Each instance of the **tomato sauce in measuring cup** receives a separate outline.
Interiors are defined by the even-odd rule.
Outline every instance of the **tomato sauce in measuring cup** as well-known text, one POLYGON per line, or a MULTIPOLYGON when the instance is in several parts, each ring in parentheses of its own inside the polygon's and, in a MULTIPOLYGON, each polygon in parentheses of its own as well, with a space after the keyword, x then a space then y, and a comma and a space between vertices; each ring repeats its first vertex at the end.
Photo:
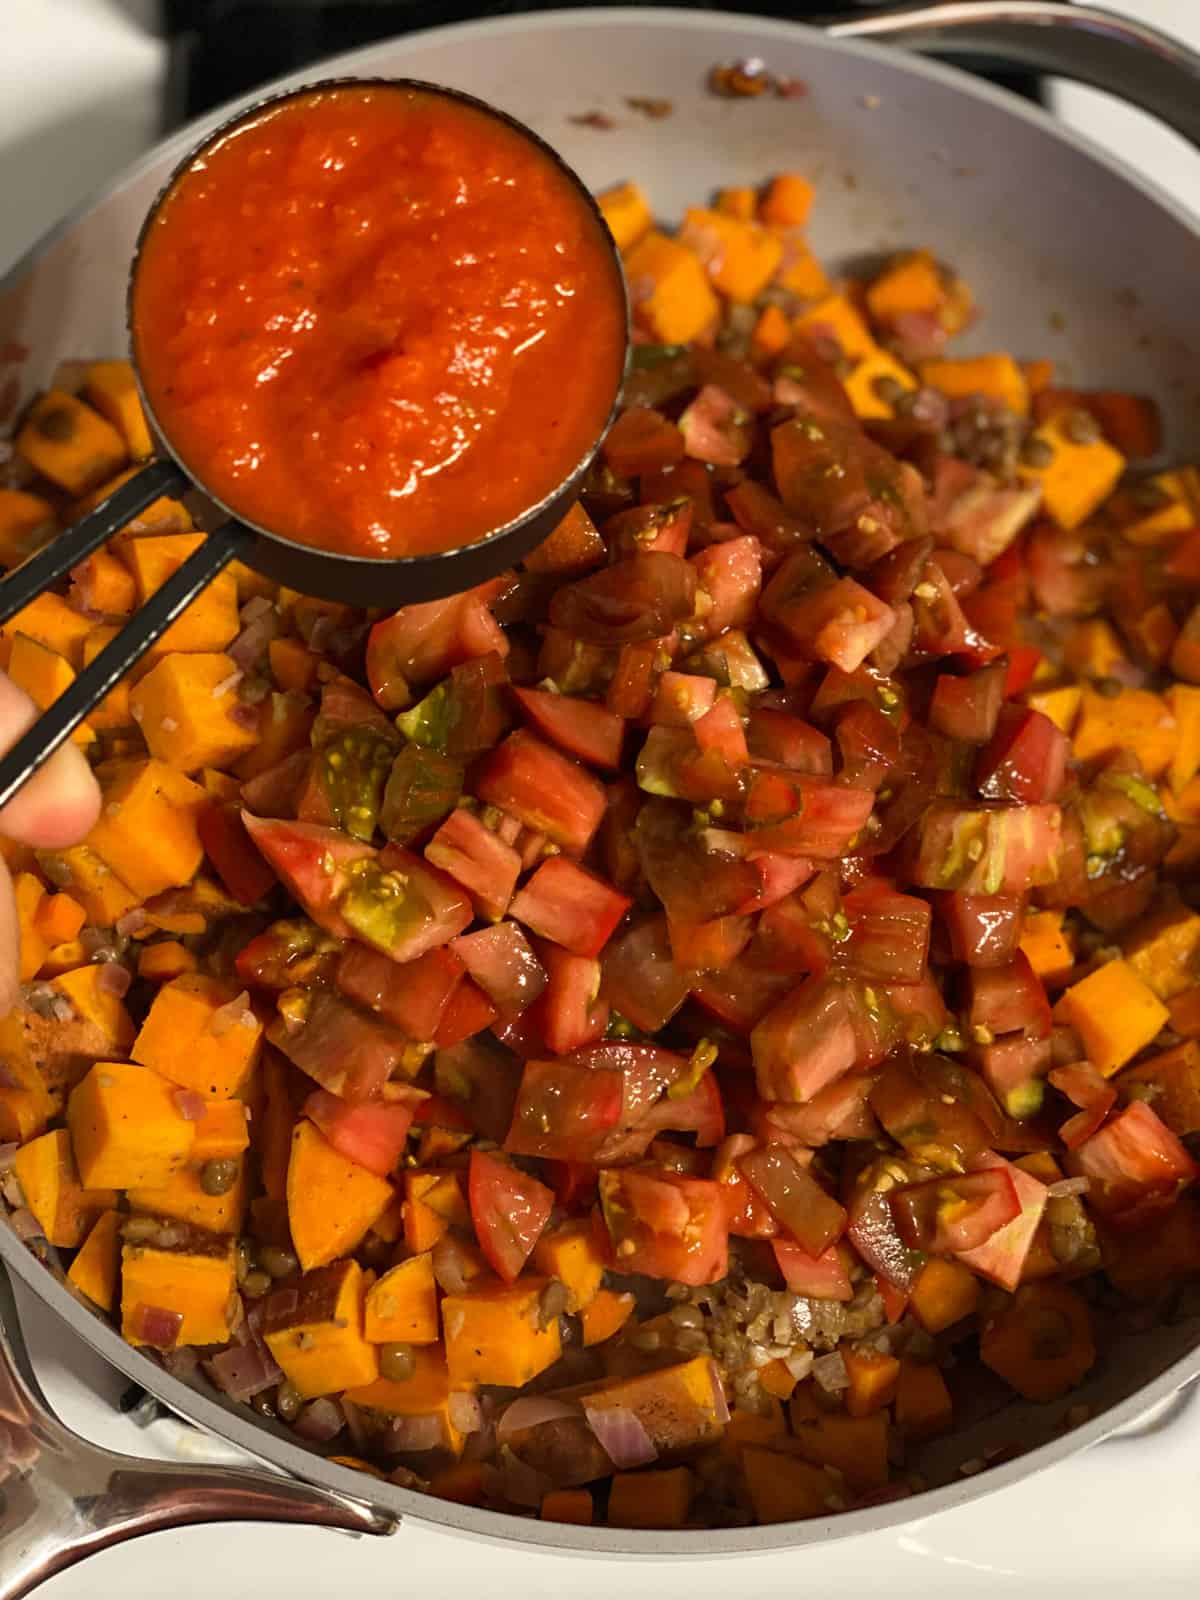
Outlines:
POLYGON ((205 146, 174 181, 146 226, 129 299, 134 355, 147 401, 182 465, 240 518, 297 542, 335 553, 388 559, 450 550, 480 540, 541 502, 587 455, 605 426, 626 353, 625 303, 612 245, 585 193, 545 147, 489 109, 431 88, 363 82, 325 87, 274 102, 205 146))

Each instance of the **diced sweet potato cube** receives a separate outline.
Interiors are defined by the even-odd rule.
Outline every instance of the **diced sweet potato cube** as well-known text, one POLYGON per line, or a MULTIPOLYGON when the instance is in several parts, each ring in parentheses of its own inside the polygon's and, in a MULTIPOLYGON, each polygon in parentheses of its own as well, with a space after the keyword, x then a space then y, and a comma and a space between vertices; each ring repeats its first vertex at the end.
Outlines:
POLYGON ((144 980, 157 983, 164 983, 198 969, 197 957, 178 940, 164 940, 143 947, 138 956, 138 977, 144 980))
POLYGON ((1128 962, 1113 959, 1064 992, 1054 1013, 1078 1032, 1089 1060, 1106 1076, 1111 1076, 1151 1042, 1169 1019, 1168 1010, 1128 962))
POLYGON ((206 1233, 233 1235, 242 1233, 249 1196, 249 1176, 245 1162, 240 1162, 234 1183, 223 1193, 215 1195, 207 1193, 201 1181, 199 1164, 192 1163, 173 1174, 163 1185, 129 1188, 127 1198, 134 1209, 186 1222, 206 1233))
POLYGON ((477 1460, 468 1462, 457 1461, 434 1475, 430 1482, 430 1493, 440 1498, 467 1505, 482 1505, 486 1500, 485 1483, 485 1464, 477 1460))
MULTIPOLYGON (((169 627, 154 647, 155 657, 165 657, 174 652, 221 652, 235 638, 240 628, 236 579, 232 572, 226 571, 218 575, 169 627)), ((135 580, 139 603, 143 605, 204 542, 204 534, 185 533, 126 541, 119 546, 121 556, 128 566, 135 580)))
POLYGON ((1074 963, 1074 951, 1064 927, 1064 913, 1060 910, 1053 909, 1044 911, 1026 911, 1019 945, 1037 976, 1045 983, 1061 982, 1070 971, 1074 963))
POLYGON ((436 1343, 440 1333, 437 1288, 429 1253, 411 1257, 393 1267, 372 1285, 366 1296, 364 1329, 366 1338, 373 1343, 398 1342, 412 1344, 436 1343))
POLYGON ((224 654, 175 652, 165 657, 131 689, 130 706, 151 754, 187 774, 206 766, 226 767, 258 743, 257 726, 245 726, 232 715, 241 705, 234 690, 238 669, 230 657, 224 654))
POLYGON ((36 915, 37 930, 48 945, 53 946, 76 939, 86 921, 86 914, 83 907, 70 896, 60 893, 45 896, 40 903, 36 915))
POLYGON ((1115 1083, 1124 1099, 1147 1098, 1157 1116, 1175 1133, 1182 1137, 1200 1132, 1200 1045, 1193 1039, 1188 1039, 1173 1048, 1123 1071, 1115 1083))
POLYGON ((302 1119, 294 1129, 287 1181, 287 1201, 289 1221, 296 1253, 305 1271, 320 1267, 354 1250, 394 1198, 391 1183, 339 1153, 309 1120, 302 1119))
POLYGON ((751 303, 770 281, 782 258, 783 244, 775 233, 753 221, 743 221, 716 211, 693 207, 686 211, 679 239, 704 262, 712 282, 725 296, 739 304, 751 303))
POLYGON ((101 1213, 115 1206, 117 1195, 110 1189, 88 1189, 81 1184, 72 1153, 69 1135, 65 1129, 56 1129, 24 1145, 17 1151, 14 1161, 14 1171, 29 1209, 37 1219, 47 1240, 53 1245, 73 1249, 80 1245, 101 1213))
POLYGON ((97 412, 64 390, 50 389, 34 404, 16 438, 16 452, 42 475, 71 495, 82 495, 110 477, 128 460, 127 446, 118 431, 97 412))
POLYGON ((1067 432, 1071 412, 1054 415, 1033 432, 1032 438, 1049 447, 1053 455, 1045 468, 1022 464, 1017 468, 1024 481, 1041 484, 1044 509, 1061 528, 1072 529, 1080 525, 1103 503, 1117 483, 1125 466, 1125 458, 1101 437, 1086 443, 1075 442, 1067 432))
POLYGON ((901 390, 911 392, 917 388, 917 379, 889 351, 879 349, 862 358, 845 381, 844 386, 857 416, 862 419, 885 419, 895 416, 894 398, 887 398, 887 385, 898 385, 901 390))
POLYGON ((1121 941, 1125 959, 1136 974, 1161 1000, 1168 1001, 1200 980, 1200 914, 1181 904, 1165 908, 1138 923, 1121 941))
POLYGON ((557 1317, 541 1328, 539 1314, 540 1301, 548 1279, 521 1277, 515 1284, 481 1283, 462 1295, 445 1297, 441 1305, 449 1377, 454 1388, 486 1383, 519 1388, 550 1366, 561 1355, 561 1339, 557 1317))
MULTIPOLYGON (((89 715, 89 721, 98 732, 123 732, 133 729, 134 725, 129 703, 130 679, 126 677, 120 680, 89 715)), ((120 629, 114 623, 93 626, 83 640, 81 647, 82 666, 89 666, 116 636, 120 629)))
POLYGON ((250 1135, 246 1104, 241 1099, 213 1099, 208 1101, 204 1116, 194 1124, 195 1138, 191 1154, 192 1163, 197 1164, 216 1159, 230 1159, 238 1156, 249 1147, 250 1135))
POLYGON ((451 1226, 465 1226, 469 1224, 469 1214, 465 1195, 458 1174, 410 1169, 404 1173, 403 1225, 406 1245, 411 1252, 418 1254, 431 1249, 451 1226))
POLYGON ((298 1282, 276 1290, 265 1303, 263 1326, 264 1338, 277 1364, 305 1399, 346 1390, 353 1399, 354 1393, 378 1378, 377 1350, 363 1336, 364 1279, 361 1267, 353 1260, 342 1260, 304 1274, 298 1282))
POLYGON ((718 1399, 720 1377, 710 1356, 704 1355, 668 1367, 619 1380, 610 1380, 588 1391, 583 1398, 588 1410, 620 1407, 632 1411, 641 1422, 661 1457, 719 1441, 725 1425, 723 1401, 718 1399))
POLYGON ((952 398, 964 398, 974 395, 982 395, 999 401, 1019 416, 1027 416, 1029 408, 1028 384, 1020 365, 1009 355, 1001 353, 967 358, 923 362, 920 368, 922 383, 952 398))
POLYGON ((534 1248, 533 1261, 537 1270, 562 1282, 568 1293, 568 1311, 580 1312, 595 1299, 602 1283, 605 1262, 598 1247, 594 1228, 590 1219, 576 1219, 540 1236, 534 1248))
POLYGON ((809 180, 797 173, 782 173, 772 180, 760 204, 759 213, 762 222, 784 226, 801 226, 807 221, 815 196, 815 188, 809 180))
POLYGON ((11 1013, 9 1018, 0 1021, 0 1057, 4 1062, 5 1075, 14 1082, 0 1087, 0 1142, 26 1143, 44 1131, 50 1119, 60 1109, 61 1101, 49 1092, 41 1074, 32 1060, 20 1037, 20 1027, 11 1013))
POLYGON ((183 1316, 175 1342, 179 1345, 221 1344, 230 1339, 237 1302, 234 1240, 196 1233, 180 1248, 165 1249, 151 1244, 126 1241, 122 1251, 122 1335, 135 1346, 144 1342, 139 1331, 143 1309, 158 1309, 183 1316))
POLYGON ((39 971, 46 957, 48 944, 38 925, 39 912, 46 898, 45 887, 34 873, 20 872, 13 881, 13 895, 17 913, 19 946, 19 978, 22 983, 30 981, 39 971))
POLYGON ((263 1028, 246 1004, 230 1012, 235 995, 217 980, 198 974, 187 974, 164 985, 158 992, 129 1053, 140 1063, 152 1068, 181 1086, 195 1090, 206 1098, 223 1099, 234 1097, 242 1090, 258 1058, 263 1028))
POLYGON ((619 249, 623 252, 627 251, 652 228, 653 217, 647 198, 639 185, 630 181, 603 191, 597 196, 597 203, 619 249))
POLYGON ((632 1294, 600 1289, 596 1296, 581 1312, 583 1342, 586 1347, 601 1343, 612 1337, 625 1325, 635 1308, 636 1300, 632 1294))
POLYGON ((149 1068, 131 1063, 97 1062, 74 1089, 68 1102, 67 1117, 75 1159, 82 1181, 90 1187, 128 1188, 165 1185, 185 1164, 191 1155, 197 1124, 184 1118, 177 1101, 178 1087, 149 1068))
POLYGON ((120 1270, 122 1213, 110 1209, 100 1215, 73 1260, 67 1274, 69 1281, 103 1311, 112 1311, 116 1303, 120 1270))
POLYGON ((585 1488, 554 1490, 543 1496, 539 1515, 542 1520, 585 1526, 591 1525, 594 1515, 594 1503, 590 1491, 585 1488))
POLYGON ((653 230, 642 237, 626 256, 625 268, 637 321, 654 337, 667 344, 688 342, 715 322, 720 306, 700 259, 680 241, 653 230))
POLYGON ((974 1274, 962 1263, 932 1258, 921 1270, 914 1283, 909 1303, 913 1313, 928 1333, 936 1334, 973 1313, 979 1301, 980 1285, 974 1274))
MULTIPOLYGON (((8 673, 13 682, 26 693, 39 709, 46 710, 69 688, 76 675, 70 663, 62 656, 39 641, 19 632, 13 638, 8 664, 8 673)), ((82 747, 95 742, 96 734, 85 719, 71 734, 72 741, 82 747)))
POLYGON ((144 900, 192 881, 204 857, 198 831, 198 819, 208 800, 202 788, 160 759, 118 763, 102 771, 103 805, 100 817, 87 839, 88 847, 144 900))
POLYGON ((38 864, 56 887, 69 893, 83 905, 88 922, 98 927, 111 927, 127 912, 139 904, 139 898, 119 876, 85 844, 57 851, 43 850, 37 852, 38 864))
POLYGON ((886 1412, 878 1411, 866 1417, 854 1418, 839 1414, 825 1414, 794 1427, 795 1449, 804 1459, 818 1465, 838 1468, 852 1488, 864 1491, 882 1487, 888 1482, 888 1418, 886 1412))
POLYGON ((937 313, 946 298, 946 292, 936 262, 930 252, 923 250, 909 253, 893 261, 867 287, 865 297, 869 312, 876 321, 890 323, 899 317, 916 313, 937 313))
POLYGON ((952 1400, 940 1370, 936 1365, 905 1359, 902 1363, 896 1391, 894 1411, 896 1423, 910 1439, 923 1439, 944 1431, 950 1426, 953 1418, 952 1400))
POLYGON ((849 360, 859 360, 873 353, 878 347, 866 322, 846 293, 837 292, 827 296, 811 307, 796 321, 797 329, 808 337, 827 337, 835 340, 843 356, 849 360))
POLYGON ((441 1428, 441 1446, 457 1454, 462 1444, 462 1436, 450 1417, 450 1397, 453 1389, 461 1386, 451 1384, 445 1351, 437 1344, 416 1346, 413 1351, 414 1363, 412 1375, 401 1382, 380 1377, 359 1387, 348 1389, 346 1396, 353 1404, 391 1416, 436 1418, 441 1428))
POLYGON ((689 1467, 680 1466, 668 1469, 614 1474, 608 1504, 608 1521, 611 1526, 631 1528, 662 1529, 680 1528, 684 1526, 697 1483, 689 1467))
POLYGON ((863 1348, 844 1351, 843 1356, 849 1383, 845 1396, 846 1411, 850 1417, 858 1418, 867 1416, 890 1405, 895 1396, 901 1366, 897 1359, 884 1353, 863 1348))
POLYGON ((725 1428, 720 1447, 724 1453, 736 1456, 747 1446, 768 1446, 787 1435, 787 1430, 783 1407, 778 1401, 773 1401, 771 1411, 765 1415, 735 1407, 725 1428))
POLYGON ((0 627, 0 664, 8 667, 13 641, 18 633, 24 634, 64 657, 75 667, 81 666, 83 641, 92 630, 95 623, 74 610, 57 594, 48 592, 39 595, 0 627))
POLYGON ((1081 693, 1080 709, 1072 740, 1073 755, 1081 762, 1132 750, 1148 778, 1157 778, 1167 770, 1176 750, 1177 728, 1175 718, 1161 697, 1149 690, 1123 689, 1110 699, 1088 686, 1081 693))
POLYGON ((102 963, 94 963, 61 974, 50 980, 52 987, 70 1003, 75 1018, 90 1027, 93 1037, 100 1048, 95 1049, 93 1059, 106 1057, 119 1058, 128 1055, 134 1036, 134 1025, 122 1000, 104 985, 102 963))
POLYGON ((830 1474, 817 1465, 763 1448, 753 1447, 742 1451, 741 1464, 755 1517, 762 1525, 828 1515, 837 1505, 838 1486, 830 1474))
POLYGON ((0 566, 10 569, 20 564, 52 537, 57 525, 53 506, 40 496, 18 489, 0 488, 0 566))
POLYGON ((152 455, 153 445, 131 363, 123 360, 107 360, 89 363, 84 380, 84 394, 91 404, 122 436, 129 456, 139 461, 152 455))

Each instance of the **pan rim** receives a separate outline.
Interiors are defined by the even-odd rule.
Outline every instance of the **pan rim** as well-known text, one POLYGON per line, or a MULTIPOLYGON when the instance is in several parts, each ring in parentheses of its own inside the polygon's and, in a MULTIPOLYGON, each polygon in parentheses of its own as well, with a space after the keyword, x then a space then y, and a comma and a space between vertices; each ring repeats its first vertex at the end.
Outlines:
MULTIPOLYGON (((80 1302, 4 1226, 0 1228, 0 1257, 38 1298, 104 1359, 186 1418, 243 1448, 253 1458, 341 1496, 379 1506, 448 1532, 555 1554, 673 1560, 770 1553, 816 1546, 914 1524, 1024 1480, 1128 1425, 1200 1375, 1200 1344, 1174 1360, 1157 1377, 1063 1436, 981 1473, 901 1501, 802 1522, 750 1528, 673 1532, 569 1527, 460 1505, 373 1480, 315 1455, 265 1426, 165 1373, 80 1302)), ((854 58, 941 85, 1031 125, 1118 178, 1200 240, 1200 218, 1155 182, 1040 108, 944 63, 897 50, 897 45, 835 36, 807 24, 711 9, 686 11, 657 7, 622 6, 597 10, 574 8, 448 24, 402 36, 405 45, 455 41, 466 47, 506 35, 594 29, 711 28, 744 41, 801 40, 808 49, 854 58)), ((268 83, 185 124, 80 203, 22 254, 0 280, 0 297, 13 289, 93 210, 170 159, 173 164, 244 107, 326 77, 364 73, 399 41, 390 39, 340 54, 268 83)))

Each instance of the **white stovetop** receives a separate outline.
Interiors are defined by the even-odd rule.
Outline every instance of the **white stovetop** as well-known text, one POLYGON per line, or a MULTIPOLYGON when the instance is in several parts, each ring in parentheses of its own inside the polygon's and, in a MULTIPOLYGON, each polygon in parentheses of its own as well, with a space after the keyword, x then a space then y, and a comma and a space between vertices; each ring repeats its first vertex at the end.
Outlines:
MULTIPOLYGON (((406 1592, 443 1600, 491 1592, 548 1600, 611 1600, 612 1591, 714 1600, 734 1589, 747 1600, 772 1600, 801 1591, 856 1600, 885 1591, 890 1600, 986 1600, 1002 1596, 1099 1600, 1152 1591, 1157 1600, 1192 1600, 1200 1588, 1200 1404, 1192 1404, 1166 1426, 1115 1441, 975 1507, 912 1523, 902 1531, 805 1554, 647 1565, 572 1560, 461 1541, 409 1524, 390 1539, 353 1541, 316 1530, 232 1526, 159 1534, 94 1558, 48 1583, 45 1600, 194 1600, 319 1600, 349 1592, 359 1600, 391 1600, 406 1592)), ((156 134, 162 48, 138 23, 154 11, 153 0, 0 0, 0 272, 49 224, 143 149, 156 134)), ((23 1296, 25 1330, 48 1392, 68 1424, 113 1449, 166 1457, 178 1451, 184 1431, 167 1421, 140 1432, 114 1408, 124 1383, 60 1327, 40 1305, 23 1296)), ((1200 155, 1144 118, 1092 92, 1071 87, 1058 96, 1061 114, 1150 172, 1200 212, 1200 155)), ((1175 31, 1200 47, 1200 0, 1121 0, 1120 8, 1175 31)))

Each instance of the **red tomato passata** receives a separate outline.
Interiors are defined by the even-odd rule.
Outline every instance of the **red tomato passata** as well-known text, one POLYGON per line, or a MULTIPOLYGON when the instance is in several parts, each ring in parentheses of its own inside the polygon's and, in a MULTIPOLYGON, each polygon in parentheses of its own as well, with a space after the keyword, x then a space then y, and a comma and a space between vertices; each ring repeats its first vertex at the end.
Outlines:
POLYGON ((302 1111, 320 1130, 331 1145, 350 1160, 381 1176, 386 1176, 394 1171, 405 1148, 408 1132, 413 1120, 413 1106, 379 1101, 350 1104, 324 1090, 315 1090, 305 1102, 302 1111))
POLYGON ((712 1180, 686 1176, 659 1167, 602 1170, 599 1181, 602 1210, 612 1243, 615 1270, 697 1286, 720 1281, 728 1272, 728 1233, 721 1187, 712 1180))
POLYGON ((549 1188, 496 1155, 474 1148, 470 1160, 468 1189, 471 1218, 481 1250, 496 1273, 508 1284, 515 1281, 545 1228, 554 1204, 554 1194, 549 1188))

